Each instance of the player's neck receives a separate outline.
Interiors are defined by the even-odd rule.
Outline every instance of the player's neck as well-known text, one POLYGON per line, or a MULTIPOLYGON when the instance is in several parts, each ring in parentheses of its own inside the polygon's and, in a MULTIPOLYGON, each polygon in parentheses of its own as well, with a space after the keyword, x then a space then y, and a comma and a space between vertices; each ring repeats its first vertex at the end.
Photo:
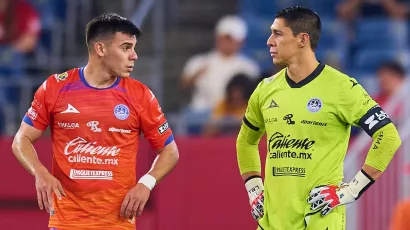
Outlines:
POLYGON ((296 83, 297 83, 301 81, 310 75, 317 67, 319 63, 318 62, 313 52, 309 52, 309 53, 303 55, 292 60, 292 62, 288 64, 287 69, 287 73, 290 79, 291 79, 296 83))
POLYGON ((105 68, 103 68, 96 66, 91 63, 88 63, 86 67, 84 69, 84 77, 87 83, 91 86, 95 88, 107 88, 113 85, 118 77, 113 76, 106 71, 105 72, 105 68))

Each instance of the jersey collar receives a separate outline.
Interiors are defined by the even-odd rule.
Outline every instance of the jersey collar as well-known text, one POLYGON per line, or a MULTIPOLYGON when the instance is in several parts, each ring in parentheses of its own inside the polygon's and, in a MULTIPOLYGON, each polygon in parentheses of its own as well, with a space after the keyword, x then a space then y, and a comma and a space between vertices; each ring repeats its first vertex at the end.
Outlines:
POLYGON ((311 74, 301 81, 297 83, 295 83, 288 75, 286 70, 285 72, 285 77, 287 82, 291 88, 300 88, 314 80, 317 76, 321 73, 325 66, 325 64, 319 63, 319 64, 316 68, 311 74))
POLYGON ((86 87, 94 89, 99 90, 109 89, 114 87, 118 85, 121 79, 122 78, 118 77, 117 78, 113 85, 110 86, 105 88, 97 88, 90 85, 89 85, 85 79, 84 74, 84 67, 81 67, 79 70, 80 79, 82 82, 86 87))

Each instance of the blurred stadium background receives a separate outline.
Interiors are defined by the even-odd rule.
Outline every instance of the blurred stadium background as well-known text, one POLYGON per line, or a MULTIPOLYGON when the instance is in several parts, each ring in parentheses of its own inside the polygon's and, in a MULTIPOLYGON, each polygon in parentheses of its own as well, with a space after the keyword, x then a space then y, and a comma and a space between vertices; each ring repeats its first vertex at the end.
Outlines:
MULTIPOLYGON (((114 11, 130 19, 141 28, 144 34, 138 42, 137 52, 139 56, 133 76, 149 86, 158 98, 174 132, 180 149, 181 159, 176 169, 155 189, 151 201, 138 223, 138 229, 196 230, 209 229, 256 229, 248 209, 247 196, 236 165, 235 139, 243 107, 240 102, 261 78, 274 74, 279 68, 272 65, 266 42, 275 13, 282 8, 293 5, 309 6, 321 15, 323 27, 322 35, 317 53, 319 60, 356 78, 394 118, 403 139, 403 145, 384 175, 360 200, 348 207, 347 230, 388 230, 393 216, 401 214, 410 218, 410 213, 396 213, 395 206, 410 197, 410 148, 409 144, 410 126, 409 82, 407 76, 410 63, 408 47, 410 43, 408 12, 410 1, 390 0, 369 1, 363 0, 187 0, 0 0, 0 124, 2 157, 0 163, 0 229, 17 230, 35 230, 46 229, 47 214, 38 210, 33 178, 18 164, 11 151, 11 142, 22 118, 32 100, 35 90, 49 75, 87 64, 87 51, 84 40, 85 25, 92 17, 107 11, 114 11), (221 76, 221 83, 215 75, 213 84, 222 85, 223 91, 229 82, 239 87, 239 97, 235 97, 231 87, 220 95, 230 95, 219 104, 197 110, 190 106, 191 97, 199 87, 206 86, 206 82, 188 90, 180 84, 187 61, 194 55, 215 49, 215 28, 221 18, 227 15, 236 15, 242 18, 247 26, 247 35, 239 50, 259 68, 257 76, 249 76, 250 82, 241 80, 231 81, 234 76, 221 76), (239 107, 231 109, 230 104, 239 107)), ((345 164, 346 180, 350 180, 362 165, 371 139, 359 130, 353 130, 351 145, 345 164)), ((41 160, 50 168, 52 155, 49 135, 45 135, 36 145, 41 160)), ((138 168, 141 174, 147 170, 155 155, 144 142, 139 155, 138 168)), ((236 22, 230 22, 225 30, 228 35, 235 36, 236 22)), ((265 141, 261 141, 261 152, 265 155, 265 141)), ((218 66, 222 72, 230 66, 218 66)))

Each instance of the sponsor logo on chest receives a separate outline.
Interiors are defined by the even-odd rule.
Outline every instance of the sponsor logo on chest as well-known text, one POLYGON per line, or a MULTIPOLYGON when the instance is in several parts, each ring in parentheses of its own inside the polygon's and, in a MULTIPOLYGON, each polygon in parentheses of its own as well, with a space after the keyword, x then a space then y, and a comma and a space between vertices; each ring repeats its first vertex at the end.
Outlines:
POLYGON ((73 129, 78 128, 80 127, 79 123, 71 122, 57 122, 57 123, 60 128, 67 129, 73 129))

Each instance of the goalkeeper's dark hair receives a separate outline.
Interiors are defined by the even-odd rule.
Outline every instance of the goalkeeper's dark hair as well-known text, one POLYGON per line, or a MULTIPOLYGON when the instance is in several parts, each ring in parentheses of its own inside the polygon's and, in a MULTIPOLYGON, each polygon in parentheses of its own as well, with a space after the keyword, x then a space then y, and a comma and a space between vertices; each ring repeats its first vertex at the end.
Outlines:
POLYGON ((131 21, 115 13, 109 13, 105 13, 92 19, 86 26, 86 42, 89 49, 90 49, 91 45, 90 43, 96 40, 104 38, 108 36, 113 36, 117 32, 121 32, 130 35, 135 35, 138 39, 141 35, 141 30, 131 21))
POLYGON ((310 9, 305 7, 299 6, 295 6, 293 7, 289 7, 282 10, 278 12, 275 18, 280 18, 284 19, 286 26, 292 30, 294 37, 300 33, 307 33, 310 38, 310 44, 313 51, 317 48, 320 37, 321 31, 321 22, 320 18, 317 13, 310 9))

